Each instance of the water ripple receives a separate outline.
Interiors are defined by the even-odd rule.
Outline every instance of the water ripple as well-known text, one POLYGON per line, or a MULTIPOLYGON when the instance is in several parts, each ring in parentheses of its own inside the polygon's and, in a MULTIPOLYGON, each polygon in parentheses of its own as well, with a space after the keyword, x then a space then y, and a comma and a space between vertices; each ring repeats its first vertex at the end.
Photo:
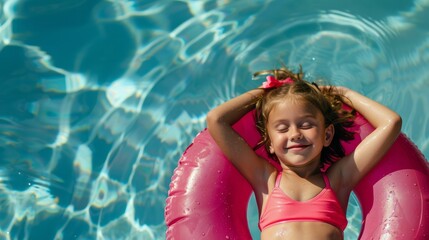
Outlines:
MULTIPOLYGON (((330 83, 349 86, 397 110, 404 118, 404 130, 427 156, 429 152, 429 118, 427 109, 429 81, 425 70, 429 61, 429 25, 426 20, 429 9, 429 0, 376 3, 365 1, 351 4, 332 0, 321 2, 307 1, 235 1, 159 1, 135 0, 59 1, 42 0, 36 4, 31 1, 16 0, 0 1, 0 113, 0 216, 0 238, 11 239, 163 239, 165 230, 163 208, 170 178, 180 156, 195 134, 205 127, 205 115, 209 109, 251 88, 259 85, 261 81, 251 81, 251 73, 263 69, 270 69, 284 63, 292 67, 302 64, 310 80, 324 79, 330 83), (118 234, 128 232, 126 237, 118 234)), ((358 237, 361 217, 358 205, 352 197, 348 214, 350 222, 345 239, 358 237)), ((250 208, 250 222, 256 227, 257 210, 250 208)), ((253 235, 258 238, 258 229, 251 227, 253 235)))

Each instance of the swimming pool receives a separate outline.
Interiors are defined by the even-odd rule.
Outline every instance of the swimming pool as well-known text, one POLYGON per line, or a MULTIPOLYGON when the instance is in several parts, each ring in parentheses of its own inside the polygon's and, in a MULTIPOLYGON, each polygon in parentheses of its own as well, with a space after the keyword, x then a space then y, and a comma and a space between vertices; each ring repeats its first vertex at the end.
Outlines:
MULTIPOLYGON (((426 71, 429 60, 429 1, 347 1, 282 1, 278 0, 226 1, 164 0, 160 1, 74 0, 50 1, 0 0, 0 102, 0 239, 163 239, 165 228, 163 214, 170 178, 180 156, 197 132, 205 127, 205 114, 214 106, 261 83, 250 79, 252 72, 285 64, 295 67, 302 63, 309 79, 324 78, 334 84, 348 86, 387 105, 401 114, 404 120, 403 130, 416 144, 425 156, 429 156, 429 94, 429 76, 426 71)), ((345 235, 346 239, 356 239, 360 225, 360 211, 353 199, 348 211, 349 225, 345 235)), ((258 239, 256 208, 249 208, 249 216, 252 233, 258 239)))

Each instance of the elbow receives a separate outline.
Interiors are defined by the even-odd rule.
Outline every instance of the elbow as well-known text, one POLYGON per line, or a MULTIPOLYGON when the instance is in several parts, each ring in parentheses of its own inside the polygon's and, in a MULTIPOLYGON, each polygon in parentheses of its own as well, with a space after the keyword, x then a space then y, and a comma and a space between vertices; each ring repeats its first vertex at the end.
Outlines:
POLYGON ((210 130, 212 128, 217 124, 215 123, 219 123, 220 122, 220 118, 218 114, 213 110, 212 110, 210 111, 209 111, 206 117, 207 128, 210 130))
POLYGON ((400 131, 401 133, 402 123, 402 119, 400 115, 396 114, 390 118, 389 124, 392 128, 394 132, 395 132, 399 135, 400 131))

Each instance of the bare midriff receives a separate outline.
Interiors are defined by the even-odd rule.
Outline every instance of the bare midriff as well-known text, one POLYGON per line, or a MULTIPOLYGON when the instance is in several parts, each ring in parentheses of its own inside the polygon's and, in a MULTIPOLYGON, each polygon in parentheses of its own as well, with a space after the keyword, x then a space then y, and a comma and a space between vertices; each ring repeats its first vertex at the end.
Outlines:
POLYGON ((298 240, 343 240, 343 233, 336 227, 330 224, 322 222, 287 222, 283 223, 278 223, 268 227, 264 229, 261 233, 261 240, 278 240, 282 239, 293 240, 297 239, 298 240))

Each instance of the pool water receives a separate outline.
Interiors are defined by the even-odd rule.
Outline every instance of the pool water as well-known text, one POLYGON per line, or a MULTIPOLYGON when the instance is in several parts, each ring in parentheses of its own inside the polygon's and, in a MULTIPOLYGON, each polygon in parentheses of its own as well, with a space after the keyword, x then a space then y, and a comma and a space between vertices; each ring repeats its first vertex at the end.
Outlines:
MULTIPOLYGON (((309 80, 324 79, 332 84, 350 87, 394 109, 403 116, 403 132, 409 136, 425 156, 429 156, 429 75, 427 71, 429 60, 429 0, 379 1, 239 0, 235 1, 155 0, 0 0, 0 239, 165 239, 164 207, 171 176, 179 158, 196 134, 205 127, 205 116, 210 109, 222 102, 259 85, 261 81, 252 81, 251 74, 256 71, 286 65, 297 68, 301 63, 309 80)), ((356 201, 352 196, 348 211, 349 224, 345 234, 345 239, 356 239, 360 230, 361 213, 356 201)), ((254 238, 258 239, 256 204, 252 198, 249 210, 249 223, 254 238)))

